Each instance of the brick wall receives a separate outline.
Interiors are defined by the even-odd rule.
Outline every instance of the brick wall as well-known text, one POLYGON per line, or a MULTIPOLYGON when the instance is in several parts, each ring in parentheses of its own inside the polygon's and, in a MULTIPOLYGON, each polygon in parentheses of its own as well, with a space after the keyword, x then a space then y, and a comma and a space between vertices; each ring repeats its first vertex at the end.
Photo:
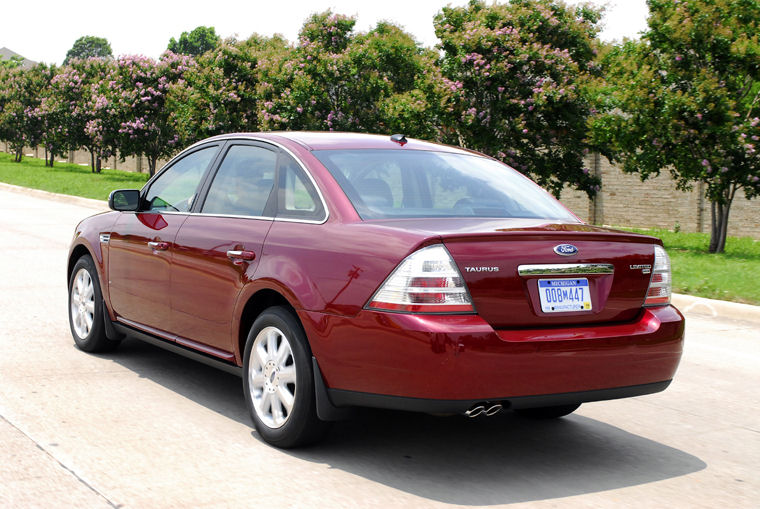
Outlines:
MULTIPOLYGON (((654 227, 672 229, 678 224, 683 232, 709 232, 711 223, 710 206, 708 201, 700 198, 702 194, 700 186, 695 185, 691 192, 679 192, 669 174, 665 172, 644 182, 636 175, 626 174, 603 157, 599 157, 597 171, 602 177, 602 188, 594 204, 582 193, 568 188, 562 193, 561 201, 582 219, 597 224, 620 226, 654 227)), ((731 206, 728 234, 734 236, 749 236, 760 240, 760 199, 747 201, 743 194, 738 194, 731 206)), ((593 159, 588 160, 589 167, 594 168, 593 159)))

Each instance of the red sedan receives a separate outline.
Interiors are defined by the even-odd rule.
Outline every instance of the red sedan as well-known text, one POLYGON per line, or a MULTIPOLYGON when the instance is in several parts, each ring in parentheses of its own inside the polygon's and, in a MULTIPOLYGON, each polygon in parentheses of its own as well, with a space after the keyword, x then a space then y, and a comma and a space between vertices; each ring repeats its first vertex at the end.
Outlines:
POLYGON ((70 327, 78 348, 90 352, 114 349, 125 336, 141 339, 240 375, 254 425, 265 440, 282 448, 304 444, 322 437, 329 421, 342 418, 351 407, 364 406, 477 416, 511 409, 533 418, 561 417, 585 402, 641 395, 664 390, 673 378, 683 350, 684 318, 670 303, 670 263, 659 239, 587 225, 527 178, 495 160, 471 151, 393 136, 327 133, 284 132, 217 136, 197 143, 176 156, 140 190, 114 190, 108 201, 113 211, 87 218, 78 225, 68 261, 70 327))

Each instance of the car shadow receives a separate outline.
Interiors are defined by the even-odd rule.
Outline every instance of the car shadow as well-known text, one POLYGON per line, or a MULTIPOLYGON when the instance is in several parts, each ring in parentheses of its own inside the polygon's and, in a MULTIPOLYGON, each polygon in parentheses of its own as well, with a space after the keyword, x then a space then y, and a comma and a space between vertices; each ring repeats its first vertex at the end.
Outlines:
MULTIPOLYGON (((329 466, 429 500, 458 505, 490 505, 543 500, 605 491, 654 482, 685 475, 704 469, 707 464, 693 455, 577 413, 551 422, 522 418, 509 411, 493 417, 470 419, 460 416, 434 416, 413 413, 362 409, 350 420, 336 423, 323 441, 308 448, 282 451, 292 457, 329 466)), ((225 417, 250 425, 238 377, 215 369, 138 341, 126 340, 118 352, 107 358, 225 417)), ((253 429, 252 436, 260 440, 253 429)))

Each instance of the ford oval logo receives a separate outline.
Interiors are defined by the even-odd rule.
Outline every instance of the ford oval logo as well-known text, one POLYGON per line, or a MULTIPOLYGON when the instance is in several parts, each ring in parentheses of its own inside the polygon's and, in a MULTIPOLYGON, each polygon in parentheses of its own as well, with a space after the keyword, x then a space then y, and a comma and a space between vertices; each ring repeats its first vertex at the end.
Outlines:
POLYGON ((578 250, 576 246, 569 244, 561 244, 554 247, 554 252, 559 255, 564 256, 568 256, 572 255, 577 254, 578 250))

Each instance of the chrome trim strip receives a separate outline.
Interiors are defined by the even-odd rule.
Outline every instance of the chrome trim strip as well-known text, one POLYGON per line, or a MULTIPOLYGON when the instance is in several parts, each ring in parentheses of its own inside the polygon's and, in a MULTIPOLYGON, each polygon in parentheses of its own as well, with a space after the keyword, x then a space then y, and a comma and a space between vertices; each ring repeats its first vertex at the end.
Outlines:
POLYGON ((614 274, 614 267, 612 264, 592 263, 587 264, 550 264, 522 265, 518 266, 518 275, 523 276, 561 275, 610 274, 614 274))

